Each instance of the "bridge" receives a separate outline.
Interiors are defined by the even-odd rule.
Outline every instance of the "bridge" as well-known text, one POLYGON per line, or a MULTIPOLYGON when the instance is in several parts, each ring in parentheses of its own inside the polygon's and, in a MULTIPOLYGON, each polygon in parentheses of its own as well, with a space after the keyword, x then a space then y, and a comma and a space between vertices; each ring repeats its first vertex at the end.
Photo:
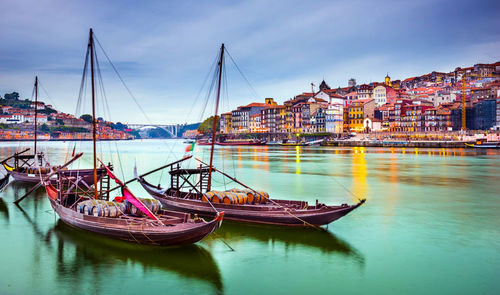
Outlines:
POLYGON ((168 133, 173 137, 178 137, 182 136, 182 134, 178 134, 179 132, 185 124, 166 125, 158 124, 135 124, 131 123, 133 124, 126 124, 130 129, 139 130, 143 130, 156 128, 160 128, 164 130, 168 133))

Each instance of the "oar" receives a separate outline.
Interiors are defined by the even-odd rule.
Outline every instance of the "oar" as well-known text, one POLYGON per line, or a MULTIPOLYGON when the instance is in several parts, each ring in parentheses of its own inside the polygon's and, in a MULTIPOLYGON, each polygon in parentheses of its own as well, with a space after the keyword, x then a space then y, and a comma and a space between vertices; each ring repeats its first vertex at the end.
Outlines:
MULTIPOLYGON (((193 155, 189 155, 179 160, 160 167, 145 173, 141 175, 136 178, 134 178, 123 183, 126 185, 130 183, 138 180, 138 178, 142 178, 153 173, 166 168, 170 166, 172 166, 176 164, 184 161, 191 158, 192 156, 193 155)), ((121 187, 122 186, 118 186, 108 190, 108 193, 117 189, 121 187)))
POLYGON ((20 152, 16 153, 9 157, 1 161, 0 162, 1 163, 3 164, 4 163, 10 159, 16 156, 26 152, 31 149, 29 148, 26 149, 20 152))
POLYGON ((16 204, 18 204, 25 198, 33 192, 42 185, 43 185, 43 183, 50 179, 50 178, 61 170, 67 167, 68 166, 83 155, 83 153, 79 153, 69 161, 55 171, 46 176, 45 178, 36 185, 30 189, 27 193, 20 198, 13 202, 16 204))

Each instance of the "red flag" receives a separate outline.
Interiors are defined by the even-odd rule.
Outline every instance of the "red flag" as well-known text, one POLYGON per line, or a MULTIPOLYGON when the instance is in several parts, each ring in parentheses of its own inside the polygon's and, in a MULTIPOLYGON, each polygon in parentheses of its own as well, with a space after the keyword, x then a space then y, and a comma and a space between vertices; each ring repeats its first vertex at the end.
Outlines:
POLYGON ((123 182, 116 177, 108 168, 106 165, 105 165, 99 160, 100 163, 105 167, 106 171, 110 178, 112 178, 117 184, 121 186, 123 194, 126 200, 133 204, 133 205, 145 214, 153 219, 161 222, 138 198, 134 196, 132 192, 125 186, 123 182))

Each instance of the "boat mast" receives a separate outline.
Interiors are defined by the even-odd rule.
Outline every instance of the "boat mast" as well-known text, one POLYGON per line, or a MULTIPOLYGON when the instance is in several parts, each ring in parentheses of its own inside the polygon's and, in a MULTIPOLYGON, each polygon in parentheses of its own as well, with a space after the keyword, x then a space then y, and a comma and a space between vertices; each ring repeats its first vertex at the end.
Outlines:
POLYGON ((35 102, 34 121, 34 154, 36 157, 37 153, 37 115, 38 97, 38 78, 36 75, 35 80, 35 102))
POLYGON ((96 147, 96 127, 95 104, 95 99, 94 76, 94 61, 93 38, 93 31, 90 27, 89 39, 89 43, 88 45, 90 54, 91 72, 91 77, 92 99, 92 120, 93 142, 93 169, 94 191, 94 196, 97 200, 98 197, 97 186, 97 170, 96 147))
POLYGON ((208 177, 207 191, 211 191, 212 169, 214 148, 217 122, 216 120, 218 112, 219 101, 220 97, 221 83, 221 79, 223 63, 224 53, 224 42, 221 46, 220 57, 218 65, 219 69, 218 70, 218 84, 216 100, 215 109, 215 114, 213 119, 212 130, 212 136, 210 156, 209 174, 208 177))

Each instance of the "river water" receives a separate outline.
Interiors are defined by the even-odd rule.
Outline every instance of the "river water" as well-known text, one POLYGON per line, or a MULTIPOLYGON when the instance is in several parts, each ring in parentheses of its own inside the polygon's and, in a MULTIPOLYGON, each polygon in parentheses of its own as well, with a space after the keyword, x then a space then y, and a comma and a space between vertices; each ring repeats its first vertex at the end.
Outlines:
MULTIPOLYGON (((327 233, 312 229, 295 229, 245 225, 225 221, 217 233, 192 246, 177 248, 148 247, 109 239, 70 228, 59 221, 52 211, 42 188, 16 207, 12 202, 30 188, 30 184, 11 183, 0 195, 0 294, 312 294, 499 294, 500 284, 500 152, 475 150, 307 147, 265 147, 218 147, 215 153, 214 165, 254 188, 268 191, 272 197, 322 202, 328 204, 354 203, 359 198, 367 198, 367 203, 345 217, 329 225, 327 233), (231 252, 222 239, 236 250, 231 252)), ((186 145, 178 140, 104 142, 98 149, 104 162, 113 161, 118 176, 127 179, 132 177, 135 163, 141 173, 182 157, 186 145)), ((53 164, 61 164, 75 143, 47 142, 38 144, 53 164)), ((76 149, 86 153, 75 167, 91 167, 91 142, 76 143, 76 149)), ((16 151, 31 143, 0 143, 0 159, 16 151)), ((168 173, 157 173, 147 178, 153 183, 168 184, 168 173)), ((235 184, 216 176, 214 183, 219 188, 232 188, 235 184)), ((208 160, 208 147, 195 147, 194 155, 208 160)), ((132 184, 131 188, 139 197, 148 195, 138 184, 132 184)))

